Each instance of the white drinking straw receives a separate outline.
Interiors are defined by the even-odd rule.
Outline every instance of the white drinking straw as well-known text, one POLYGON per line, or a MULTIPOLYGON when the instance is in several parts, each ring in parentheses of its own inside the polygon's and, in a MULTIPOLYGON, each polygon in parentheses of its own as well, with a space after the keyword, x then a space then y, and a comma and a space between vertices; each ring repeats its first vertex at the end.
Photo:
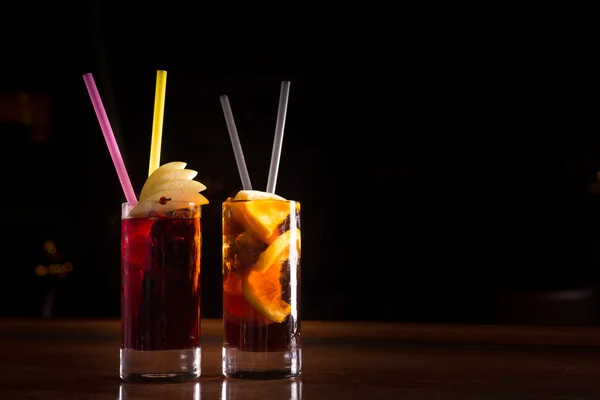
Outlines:
POLYGON ((236 127, 228 97, 223 94, 220 98, 229 134, 233 148, 236 162, 242 183, 243 190, 251 190, 252 186, 246 165, 241 145, 236 127))
POLYGON ((266 191, 269 193, 275 193, 276 182, 277 178, 284 130, 286 117, 290 82, 288 81, 283 81, 281 85, 279 105, 273 146, 266 191))

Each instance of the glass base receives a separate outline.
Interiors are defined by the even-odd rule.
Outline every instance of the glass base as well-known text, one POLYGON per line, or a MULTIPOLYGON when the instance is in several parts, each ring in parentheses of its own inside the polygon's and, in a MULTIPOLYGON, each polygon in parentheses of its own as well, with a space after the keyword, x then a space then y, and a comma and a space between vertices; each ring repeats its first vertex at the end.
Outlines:
POLYGON ((167 350, 143 351, 121 348, 120 353, 120 375, 122 380, 130 382, 181 382, 191 380, 199 377, 201 373, 201 351, 199 347, 196 348, 179 350, 167 350))
POLYGON ((244 351, 234 348, 222 347, 222 372, 225 377, 239 379, 265 380, 291 378, 300 376, 302 368, 302 358, 301 349, 297 348, 287 351, 253 352, 244 351))

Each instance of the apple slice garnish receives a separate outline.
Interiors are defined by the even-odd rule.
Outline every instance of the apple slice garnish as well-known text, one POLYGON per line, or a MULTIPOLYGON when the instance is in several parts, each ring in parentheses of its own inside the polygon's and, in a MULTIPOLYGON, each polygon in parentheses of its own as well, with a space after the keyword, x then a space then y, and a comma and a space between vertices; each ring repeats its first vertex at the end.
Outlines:
POLYGON ((173 170, 162 172, 158 179, 154 180, 151 184, 148 184, 148 180, 151 180, 148 177, 147 183, 144 185, 140 194, 140 199, 144 200, 151 194, 156 191, 156 187, 171 181, 178 180, 191 180, 197 176, 198 172, 194 170, 188 169, 183 169, 179 170, 173 170))
POLYGON ((154 184, 147 190, 145 195, 139 201, 143 201, 154 193, 158 192, 162 192, 172 190, 183 190, 196 192, 200 192, 206 189, 205 185, 197 181, 188 179, 183 179, 165 180, 161 179, 154 184))
POLYGON ((177 189, 173 190, 168 190, 160 192, 156 192, 146 198, 144 201, 158 201, 164 197, 167 201, 180 202, 193 202, 199 205, 203 205, 208 204, 208 199, 200 193, 193 191, 182 189, 177 189))
MULTIPOLYGON (((144 189, 151 186, 157 181, 166 173, 170 171, 177 170, 182 170, 186 167, 187 163, 183 162, 175 161, 164 164, 155 170, 146 180, 142 189, 142 192, 144 192, 144 189)), ((141 199, 141 192, 140 197, 141 199)))
POLYGON ((141 191, 138 204, 130 211, 130 216, 135 217, 146 217, 153 213, 159 216, 186 207, 185 203, 194 203, 198 205, 204 205, 209 203, 208 199, 199 193, 207 188, 205 185, 192 179, 197 176, 198 172, 190 169, 185 169, 187 163, 181 162, 170 162, 159 167, 148 177, 141 191))

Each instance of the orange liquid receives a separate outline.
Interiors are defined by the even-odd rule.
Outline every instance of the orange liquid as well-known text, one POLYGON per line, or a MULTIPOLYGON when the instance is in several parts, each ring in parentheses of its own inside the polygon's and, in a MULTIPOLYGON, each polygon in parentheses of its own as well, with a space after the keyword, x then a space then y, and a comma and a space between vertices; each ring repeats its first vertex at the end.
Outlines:
MULTIPOLYGON (((298 345, 299 323, 296 317, 297 312, 291 312, 283 321, 278 323, 270 320, 247 301, 242 289, 242 280, 262 252, 267 248, 268 244, 261 242, 243 229, 230 212, 225 207, 223 221, 223 308, 224 330, 224 346, 231 348, 235 348, 245 351, 284 351, 298 345)), ((282 288, 281 293, 281 299, 287 303, 291 302, 290 264, 285 267, 287 274, 282 273, 279 279, 282 288)), ((291 227, 289 219, 281 227, 277 234, 282 234, 291 227)), ((260 292, 262 288, 259 282, 254 281, 255 289, 260 292)), ((297 271, 299 267, 299 260, 297 260, 298 265, 294 265, 292 270, 297 271)), ((273 279, 273 274, 267 274, 264 279, 273 279)))
POLYGON ((296 338, 295 332, 299 331, 291 314, 282 323, 273 323, 260 314, 246 300, 241 292, 241 278, 235 274, 230 274, 225 280, 223 294, 224 316, 224 340, 226 347, 237 348, 244 351, 279 351, 288 350, 296 338), (239 284, 240 292, 235 291, 239 284))

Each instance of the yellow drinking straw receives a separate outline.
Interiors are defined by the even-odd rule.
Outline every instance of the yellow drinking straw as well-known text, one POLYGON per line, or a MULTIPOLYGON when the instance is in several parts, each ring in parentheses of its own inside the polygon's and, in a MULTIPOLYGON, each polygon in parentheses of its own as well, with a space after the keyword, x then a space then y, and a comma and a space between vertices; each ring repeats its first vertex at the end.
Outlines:
POLYGON ((151 175, 160 165, 160 161, 162 138, 162 132, 164 117, 166 82, 167 71, 162 70, 158 70, 157 73, 154 111, 152 133, 150 153, 149 168, 148 175, 151 175))

